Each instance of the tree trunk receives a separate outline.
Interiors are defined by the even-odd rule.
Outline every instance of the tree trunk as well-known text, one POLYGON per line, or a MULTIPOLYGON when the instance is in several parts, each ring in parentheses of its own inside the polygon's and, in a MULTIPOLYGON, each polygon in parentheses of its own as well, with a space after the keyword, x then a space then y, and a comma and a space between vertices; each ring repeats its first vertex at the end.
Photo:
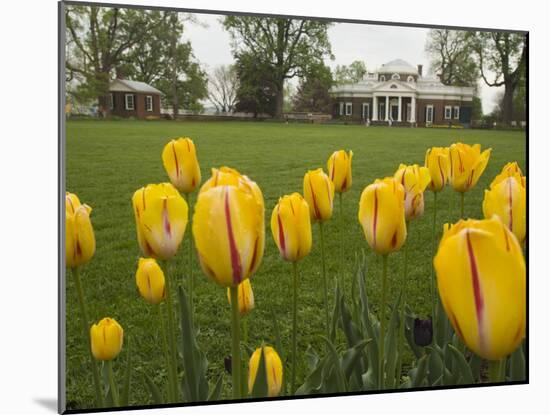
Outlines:
POLYGON ((282 80, 278 81, 276 97, 275 118, 278 119, 282 119, 283 117, 284 95, 284 79, 280 79, 282 80))
POLYGON ((505 90, 502 102, 502 120, 505 125, 510 125, 512 120, 513 112, 513 103, 514 85, 510 82, 505 82, 505 90))

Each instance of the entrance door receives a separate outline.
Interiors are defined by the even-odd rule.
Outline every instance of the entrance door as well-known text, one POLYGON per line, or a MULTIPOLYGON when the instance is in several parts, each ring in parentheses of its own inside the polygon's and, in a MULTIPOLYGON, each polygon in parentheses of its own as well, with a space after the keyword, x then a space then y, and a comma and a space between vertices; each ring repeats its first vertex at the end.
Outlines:
POLYGON ((393 121, 397 121, 399 119, 398 115, 399 109, 398 105, 392 105, 391 108, 391 118, 393 121))

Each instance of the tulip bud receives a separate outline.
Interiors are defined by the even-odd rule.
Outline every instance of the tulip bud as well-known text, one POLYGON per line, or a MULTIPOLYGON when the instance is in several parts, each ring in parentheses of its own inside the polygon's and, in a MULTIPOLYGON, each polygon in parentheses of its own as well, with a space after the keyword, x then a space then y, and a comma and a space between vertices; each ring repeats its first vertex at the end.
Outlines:
POLYGON ((416 318, 414 320, 413 336, 415 344, 418 346, 424 347, 429 345, 432 343, 433 335, 433 328, 431 319, 423 320, 416 318))
POLYGON ((93 228, 90 219, 91 207, 85 204, 83 206, 76 195, 66 192, 66 238, 65 242, 66 248, 66 265, 71 268, 77 267, 86 263, 92 258, 95 252, 95 238, 93 228))
POLYGON ((138 268, 136 272, 136 282, 140 295, 148 302, 155 305, 160 303, 165 297, 165 279, 163 271, 155 260, 151 258, 140 258, 138 264, 138 268))
POLYGON ((516 172, 517 173, 521 176, 523 176, 522 171, 517 162, 513 161, 515 162, 508 162, 503 168, 501 174, 505 174, 509 176, 514 176, 516 172))
POLYGON ((461 143, 456 143, 451 145, 449 149, 450 159, 451 183, 454 189, 459 192, 466 192, 475 186, 487 166, 492 149, 487 149, 481 153, 480 148, 480 144, 476 144, 472 146, 461 143))
POLYGON ((511 232, 512 231, 520 243, 524 242, 526 234, 526 179, 518 173, 503 172, 491 183, 489 190, 485 190, 485 194, 483 202, 483 211, 485 218, 490 218, 496 214, 511 232))
POLYGON ((263 197, 258 186, 246 177, 238 175, 230 178, 235 184, 218 185, 210 179, 202 188, 198 197, 193 218, 193 233, 200 263, 205 274, 215 282, 224 287, 236 286, 249 277, 257 270, 263 256, 265 242, 264 209, 263 197))
MULTIPOLYGON (((269 397, 274 397, 279 395, 282 386, 283 368, 281 360, 275 349, 269 346, 263 346, 263 353, 264 357, 269 397)), ((256 379, 261 355, 261 348, 257 348, 252 355, 249 362, 249 369, 248 384, 249 394, 252 393, 256 379)))
POLYGON ((334 189, 334 185, 327 175, 320 168, 315 170, 307 172, 304 177, 303 188, 304 197, 309 207, 311 219, 315 222, 318 221, 323 222, 331 218, 333 210, 334 189))
POLYGON ((180 139, 170 141, 164 148, 162 154, 162 160, 166 171, 173 185, 182 193, 188 194, 194 191, 201 181, 201 173, 197 158, 195 146, 193 142, 190 138, 178 138, 180 139))
POLYGON ((378 179, 372 184, 365 188, 360 198, 358 219, 363 228, 366 239, 370 246, 376 253, 384 255, 399 250, 405 241, 407 234, 405 218, 404 200, 405 194, 404 187, 392 177, 388 177, 384 179, 378 179))
POLYGON ((136 191, 132 199, 136 223, 137 236, 140 247, 145 256, 166 260, 175 255, 184 235, 188 220, 188 205, 172 184, 167 183, 151 184, 136 191))
POLYGON ((526 271, 524 258, 518 241, 497 216, 490 219, 480 220, 462 220, 454 225, 446 225, 434 262, 440 298, 446 313, 455 331, 465 344, 480 357, 491 360, 500 360, 513 352, 524 338, 526 321, 526 271))
POLYGON ((123 330, 116 320, 111 318, 104 318, 98 324, 93 324, 90 330, 91 346, 92 353, 95 359, 105 361, 112 360, 118 356, 122 348, 123 342, 123 330))
POLYGON ((352 167, 351 169, 353 152, 350 149, 349 154, 342 150, 334 152, 327 161, 327 170, 330 174, 330 178, 334 185, 335 191, 339 193, 346 192, 351 188, 352 182, 352 167))
POLYGON ((450 173, 450 163, 449 148, 433 147, 427 150, 425 158, 425 165, 429 170, 431 180, 428 187, 431 191, 436 192, 442 191, 449 179, 450 173))
POLYGON ((423 193, 427 186, 431 180, 429 169, 425 167, 420 167, 416 164, 408 166, 401 164, 393 177, 403 185, 405 192, 405 217, 407 221, 414 219, 422 215, 424 211, 424 198, 423 193))
MULTIPOLYGON (((238 296, 239 312, 241 316, 247 315, 254 307, 254 296, 251 284, 249 279, 247 279, 238 284, 238 296)), ((229 303, 231 306, 231 301, 230 288, 228 288, 227 293, 229 303)))
POLYGON ((303 197, 296 192, 291 195, 287 195, 280 198, 278 203, 274 208, 271 219, 271 228, 273 237, 283 259, 294 262, 300 260, 311 252, 312 240, 311 227, 309 206, 303 197))

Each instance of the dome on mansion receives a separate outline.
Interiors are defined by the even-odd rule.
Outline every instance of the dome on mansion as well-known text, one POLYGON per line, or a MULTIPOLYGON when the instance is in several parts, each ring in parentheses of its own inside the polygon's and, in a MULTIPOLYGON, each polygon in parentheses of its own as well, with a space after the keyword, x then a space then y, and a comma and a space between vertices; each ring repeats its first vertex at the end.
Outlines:
POLYGON ((382 73, 393 73, 414 75, 418 74, 417 68, 413 66, 407 62, 401 59, 396 59, 382 65, 377 72, 382 73))
POLYGON ((415 67, 401 59, 395 59, 384 64, 375 72, 369 72, 357 83, 337 85, 330 89, 333 104, 332 113, 333 117, 353 121, 377 124, 410 126, 438 124, 443 125, 456 125, 469 126, 471 121, 471 110, 474 91, 472 87, 463 87, 443 84, 438 77, 424 77, 422 71, 422 65, 415 67))

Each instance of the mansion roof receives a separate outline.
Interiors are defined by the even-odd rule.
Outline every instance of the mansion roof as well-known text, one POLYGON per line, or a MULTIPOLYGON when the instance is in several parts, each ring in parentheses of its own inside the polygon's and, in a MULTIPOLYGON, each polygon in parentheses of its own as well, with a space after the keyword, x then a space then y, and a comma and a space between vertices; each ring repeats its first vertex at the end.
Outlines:
POLYGON ((463 87, 444 85, 438 78, 430 77, 423 77, 420 70, 418 70, 403 60, 397 59, 383 65, 374 73, 367 73, 363 79, 357 83, 340 85, 331 88, 330 93, 335 97, 365 97, 389 95, 414 96, 418 98, 471 100, 474 94, 474 89, 471 87, 463 87))

